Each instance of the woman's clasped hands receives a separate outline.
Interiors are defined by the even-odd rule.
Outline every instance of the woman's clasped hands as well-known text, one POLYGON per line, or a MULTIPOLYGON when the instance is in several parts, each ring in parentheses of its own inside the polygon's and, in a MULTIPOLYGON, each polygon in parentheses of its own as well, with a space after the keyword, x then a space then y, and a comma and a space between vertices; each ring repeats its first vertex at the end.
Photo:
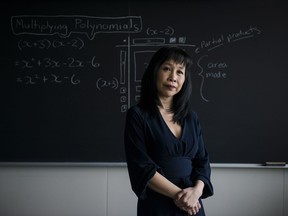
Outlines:
POLYGON ((177 194, 175 200, 174 198, 174 202, 178 208, 179 207, 182 210, 186 211, 189 215, 196 215, 199 211, 201 209, 201 205, 199 202, 199 198, 201 197, 202 193, 194 188, 193 187, 189 187, 189 188, 184 189, 177 194))

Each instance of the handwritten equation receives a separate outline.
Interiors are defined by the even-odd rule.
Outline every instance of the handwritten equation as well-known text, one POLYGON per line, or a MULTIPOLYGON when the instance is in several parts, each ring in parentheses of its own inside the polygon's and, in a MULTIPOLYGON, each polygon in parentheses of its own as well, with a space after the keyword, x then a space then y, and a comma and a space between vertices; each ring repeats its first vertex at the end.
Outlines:
POLYGON ((164 35, 170 36, 174 35, 175 30, 174 29, 174 28, 170 26, 167 26, 163 28, 158 29, 160 28, 158 28, 148 27, 146 30, 146 34, 149 36, 164 35))
POLYGON ((21 50, 27 49, 31 49, 33 48, 42 50, 42 49, 46 50, 52 48, 56 49, 59 48, 63 48, 70 47, 75 48, 79 50, 81 50, 85 45, 84 41, 81 38, 77 37, 78 38, 66 39, 50 39, 46 38, 37 40, 26 40, 20 39, 18 43, 18 49, 21 50))
POLYGON ((45 75, 33 74, 31 75, 25 75, 19 76, 16 78, 16 82, 21 83, 27 85, 46 84, 59 84, 66 83, 74 85, 76 85, 80 84, 81 81, 80 80, 75 74, 73 74, 69 76, 62 76, 54 74, 45 75))
POLYGON ((96 57, 94 56, 90 58, 92 59, 86 60, 80 60, 73 57, 68 57, 62 60, 50 58, 51 57, 47 57, 40 59, 36 59, 36 58, 17 60, 15 61, 15 65, 16 67, 20 67, 22 69, 44 68, 58 68, 62 67, 73 68, 84 68, 85 66, 89 66, 94 68, 98 68, 100 67, 100 63, 96 61, 96 57))
POLYGON ((116 90, 117 90, 119 86, 119 82, 117 78, 113 77, 111 80, 107 80, 101 77, 102 78, 98 78, 96 82, 96 86, 99 91, 100 91, 104 88, 110 88, 116 90))

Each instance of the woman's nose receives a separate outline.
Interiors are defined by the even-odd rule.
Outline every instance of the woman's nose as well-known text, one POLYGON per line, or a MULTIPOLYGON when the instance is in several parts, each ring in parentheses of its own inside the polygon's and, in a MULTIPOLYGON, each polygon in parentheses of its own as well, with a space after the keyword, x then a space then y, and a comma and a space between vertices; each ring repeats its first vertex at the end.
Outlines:
POLYGON ((170 82, 176 82, 176 77, 174 73, 171 73, 168 79, 170 82))
POLYGON ((172 78, 169 78, 169 81, 172 82, 176 82, 176 80, 172 78))

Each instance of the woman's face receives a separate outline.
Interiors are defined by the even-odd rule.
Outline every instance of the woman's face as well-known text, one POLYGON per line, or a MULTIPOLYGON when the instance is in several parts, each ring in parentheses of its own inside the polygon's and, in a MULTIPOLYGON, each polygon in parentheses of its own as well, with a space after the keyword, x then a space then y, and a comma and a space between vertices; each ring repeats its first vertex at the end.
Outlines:
POLYGON ((182 64, 178 64, 171 60, 169 60, 165 62, 160 66, 157 76, 157 85, 158 95, 161 99, 162 98, 172 97, 178 93, 181 89, 185 80, 185 66, 182 64))

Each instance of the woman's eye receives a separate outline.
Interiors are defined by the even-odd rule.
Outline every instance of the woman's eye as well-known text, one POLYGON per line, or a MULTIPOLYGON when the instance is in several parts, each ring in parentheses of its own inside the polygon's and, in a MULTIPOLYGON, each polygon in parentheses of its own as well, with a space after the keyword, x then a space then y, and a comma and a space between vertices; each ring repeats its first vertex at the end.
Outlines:
POLYGON ((163 67, 163 70, 166 71, 170 71, 170 68, 168 67, 163 67))

